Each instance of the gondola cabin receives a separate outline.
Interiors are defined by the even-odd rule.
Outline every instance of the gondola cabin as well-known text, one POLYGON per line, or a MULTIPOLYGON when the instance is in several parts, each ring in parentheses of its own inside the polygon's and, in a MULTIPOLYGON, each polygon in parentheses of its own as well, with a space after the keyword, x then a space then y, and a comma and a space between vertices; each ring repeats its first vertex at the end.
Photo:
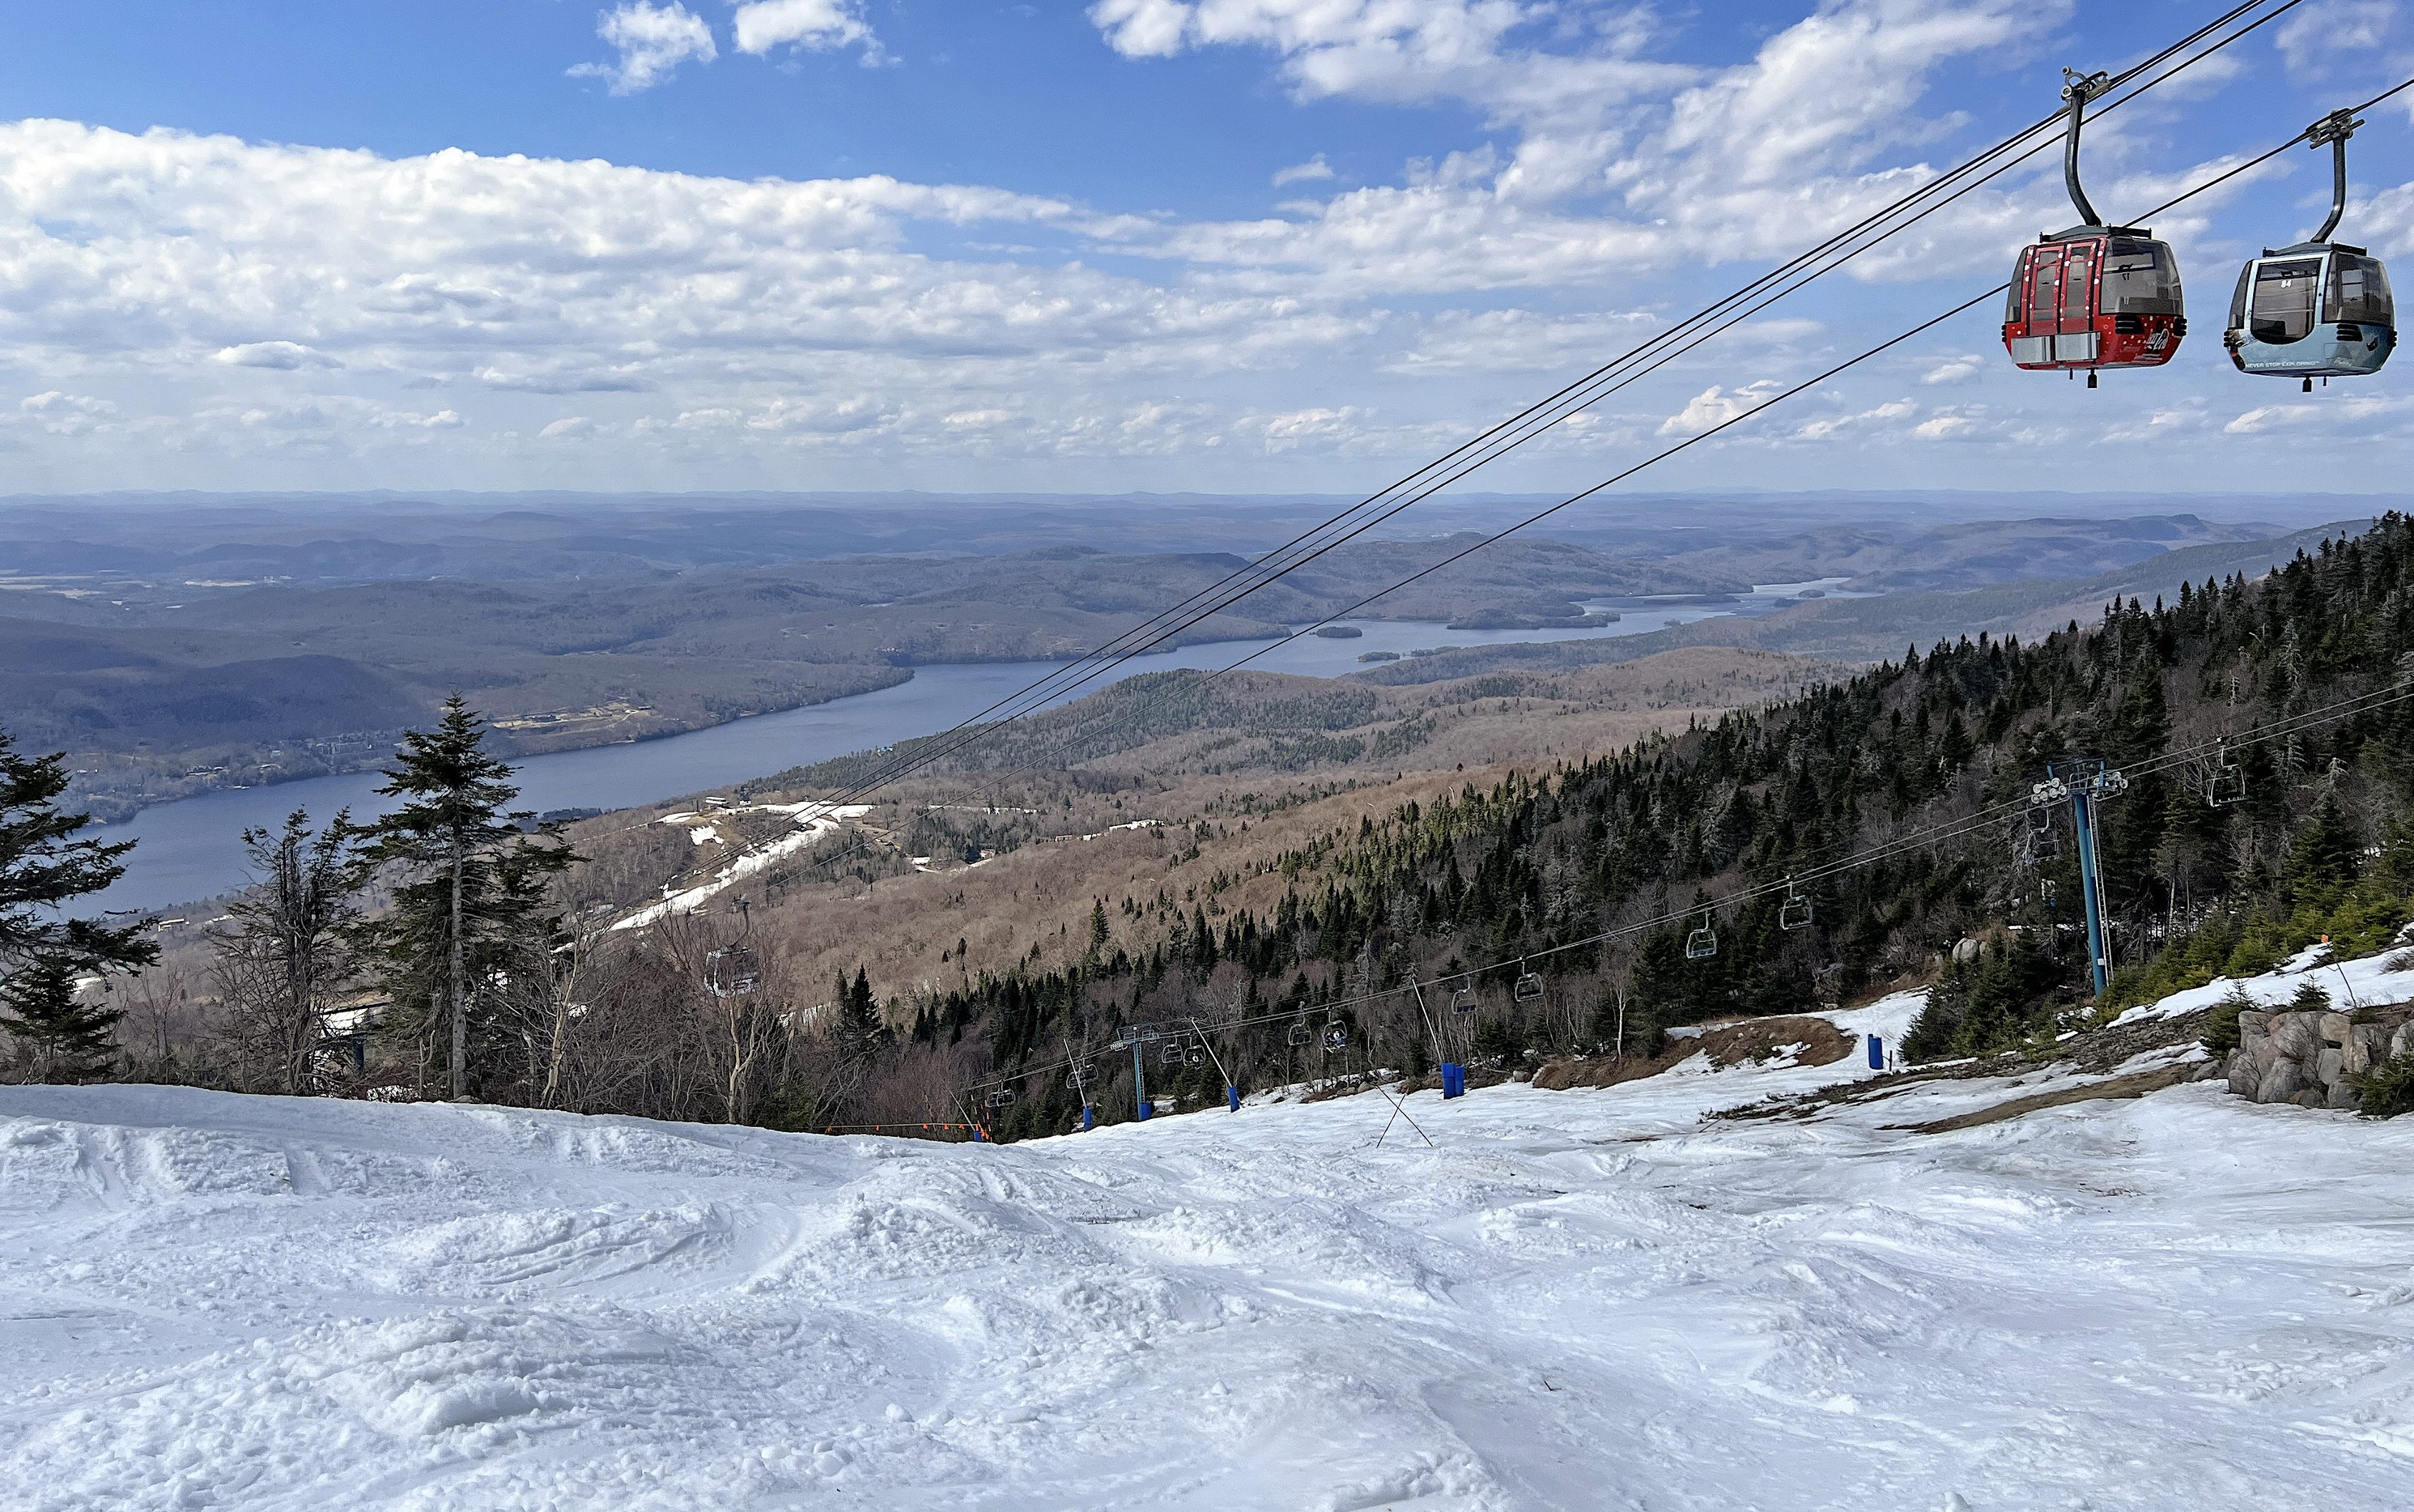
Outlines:
POLYGON ((2333 243, 2309 243, 2266 253, 2244 265, 2233 296, 2224 344, 2240 371, 2254 375, 2313 378, 2366 376, 2381 369, 2395 346, 2393 303, 2384 266, 2360 248, 2333 243))
POLYGON ((2178 262, 2168 245, 2134 228, 2086 226, 2047 237, 2021 250, 2012 280, 2003 334, 2010 356, 2021 369, 2079 371, 2095 369, 2160 366, 2175 354, 2186 331, 2178 262))

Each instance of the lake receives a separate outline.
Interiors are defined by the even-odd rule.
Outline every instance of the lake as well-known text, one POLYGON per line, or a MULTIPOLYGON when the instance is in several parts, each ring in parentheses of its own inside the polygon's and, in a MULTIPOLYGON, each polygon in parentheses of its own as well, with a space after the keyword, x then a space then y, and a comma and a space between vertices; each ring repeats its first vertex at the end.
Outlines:
MULTIPOLYGON (((520 807, 536 810, 629 808, 728 786, 793 767, 946 730, 1045 676, 1058 662, 1021 661, 920 666, 909 681, 889 688, 655 739, 527 757, 516 765, 520 807)), ((384 779, 374 771, 201 794, 145 808, 126 821, 83 832, 105 841, 137 840, 123 879, 81 908, 155 910, 213 896, 246 880, 240 833, 248 826, 274 827, 298 807, 320 822, 348 807, 357 821, 374 817, 387 807, 373 792, 384 779)), ((1364 653, 1632 635, 1723 614, 1765 608, 1773 594, 1730 606, 1621 600, 1604 603, 1624 616, 1606 628, 1568 630, 1455 630, 1429 622, 1345 620, 1363 634, 1340 640, 1306 635, 1279 646, 1250 663, 1252 670, 1330 676, 1358 670, 1364 653)), ((1220 642, 1133 658, 1053 701, 1059 704, 1130 675, 1180 668, 1222 669, 1265 643, 1220 642)))

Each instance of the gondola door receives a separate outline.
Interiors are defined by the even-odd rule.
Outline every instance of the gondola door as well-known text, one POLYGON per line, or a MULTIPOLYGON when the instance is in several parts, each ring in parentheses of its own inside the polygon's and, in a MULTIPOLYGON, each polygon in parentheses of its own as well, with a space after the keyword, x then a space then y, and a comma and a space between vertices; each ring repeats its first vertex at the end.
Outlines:
POLYGON ((2095 302, 2096 242, 2082 240, 2063 248, 2059 315, 2055 327, 2054 359, 2058 365, 2068 366, 2093 363, 2098 357, 2095 302))
POLYGON ((2049 243, 2025 247, 2017 271, 2011 308, 2004 334, 2006 346, 2016 363, 2025 368, 2048 368, 2053 365, 2065 248, 2049 243))

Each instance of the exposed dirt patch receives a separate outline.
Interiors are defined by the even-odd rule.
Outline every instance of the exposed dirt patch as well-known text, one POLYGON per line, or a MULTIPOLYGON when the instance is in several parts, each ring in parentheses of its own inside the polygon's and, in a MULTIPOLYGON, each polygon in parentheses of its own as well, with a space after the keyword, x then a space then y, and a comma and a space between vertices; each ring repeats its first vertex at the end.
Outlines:
POLYGON ((1849 1055, 1855 1039, 1825 1019, 1803 1015, 1737 1020, 1707 1029, 1697 1037, 1673 1042, 1668 1051, 1656 1058, 1587 1057, 1553 1060, 1542 1064, 1533 1075, 1532 1085, 1544 1090, 1597 1089, 1654 1075, 1698 1055, 1706 1055, 1720 1068, 1771 1060, 1791 1051, 1793 1064, 1814 1066, 1835 1063, 1849 1055))
POLYGON ((2089 1101, 2132 1099, 2199 1077, 2205 1071, 2204 1061, 2180 1063, 2019 1098, 1981 1109, 1929 1122, 1882 1127, 1934 1134, 2004 1121, 2031 1112, 2089 1101))

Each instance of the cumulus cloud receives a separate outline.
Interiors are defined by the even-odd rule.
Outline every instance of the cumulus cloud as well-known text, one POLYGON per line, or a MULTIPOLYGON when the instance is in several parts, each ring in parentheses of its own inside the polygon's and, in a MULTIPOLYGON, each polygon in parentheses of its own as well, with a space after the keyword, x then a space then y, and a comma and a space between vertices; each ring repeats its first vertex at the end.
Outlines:
POLYGON ((1667 418, 1657 429, 1662 437, 1677 437, 1703 433, 1767 403, 1783 387, 1774 379, 1765 379, 1733 390, 1715 384, 1691 398, 1676 414, 1667 418))
POLYGON ((213 360, 229 365, 290 371, 305 367, 333 367, 341 365, 338 361, 305 345, 284 340, 238 344, 222 348, 213 354, 213 360))
POLYGON ((863 49, 862 61, 869 66, 887 60, 878 38, 863 17, 857 0, 739 0, 734 17, 736 41, 739 51, 759 56, 784 47, 828 52, 857 45, 863 49))
POLYGON ((2366 56, 2382 49, 2397 18, 2394 0, 2316 0, 2289 16, 2277 29, 2276 42, 2290 73, 2302 78, 2320 78, 2332 70, 2341 59, 2366 56))
POLYGON ((574 438, 590 433, 593 428, 591 421, 584 416, 568 416, 549 422, 538 432, 541 439, 574 438))
POLYGON ((1938 386, 1960 385, 1974 381, 1982 374, 1984 363, 1980 358, 1973 355, 1961 354, 1946 358, 1923 374, 1920 380, 1923 384, 1938 386))
POLYGON ((1272 184, 1276 187, 1282 187, 1294 183, 1330 180, 1335 177, 1334 171, 1327 162, 1323 154, 1319 152, 1307 161, 1279 169, 1272 176, 1272 184))
POLYGON ((380 429, 398 430, 430 430, 457 428, 467 423, 456 411, 447 408, 432 413, 393 410, 380 411, 369 417, 369 423, 380 429))
POLYGON ((624 95, 643 91, 669 77, 684 62, 710 63, 719 52, 709 25, 675 0, 660 7, 646 0, 633 0, 599 16, 597 35, 618 52, 618 60, 610 64, 581 63, 568 70, 571 76, 604 78, 612 94, 624 95))

